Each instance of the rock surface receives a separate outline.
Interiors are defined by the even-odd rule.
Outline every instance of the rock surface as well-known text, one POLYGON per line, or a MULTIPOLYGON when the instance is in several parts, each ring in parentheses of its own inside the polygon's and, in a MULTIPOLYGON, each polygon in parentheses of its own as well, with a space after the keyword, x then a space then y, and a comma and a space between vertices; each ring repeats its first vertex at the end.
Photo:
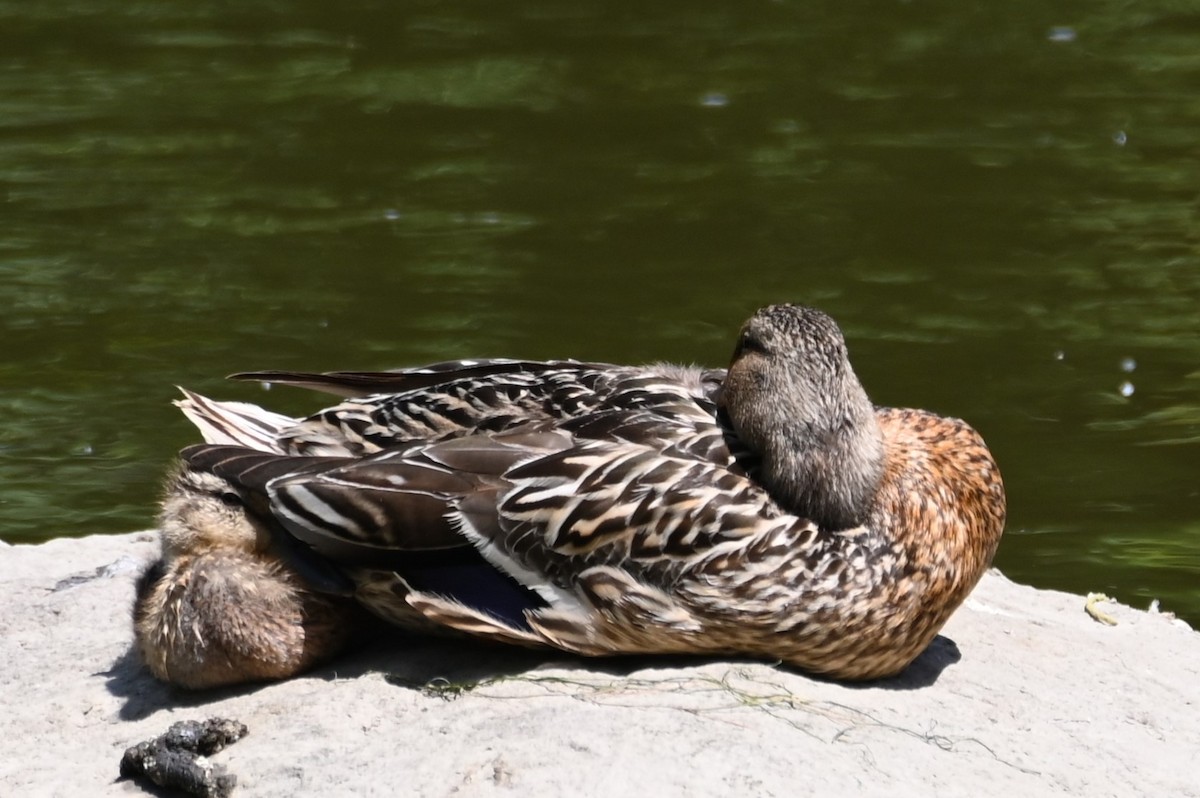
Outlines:
POLYGON ((898 679, 867 686, 838 685, 755 662, 666 659, 581 660, 461 643, 387 636, 321 670, 290 682, 203 693, 182 692, 154 681, 131 654, 129 612, 136 575, 157 549, 152 533, 0 547, 0 703, 9 732, 0 764, 0 796, 98 796, 158 794, 117 776, 125 748, 158 735, 177 720, 227 716, 248 725, 249 736, 213 757, 238 777, 237 796, 419 795, 432 796, 689 795, 1042 796, 1200 795, 1200 636, 1171 617, 1105 604, 1118 626, 1104 626, 1085 614, 1083 597, 1023 587, 991 572, 917 663, 898 679))

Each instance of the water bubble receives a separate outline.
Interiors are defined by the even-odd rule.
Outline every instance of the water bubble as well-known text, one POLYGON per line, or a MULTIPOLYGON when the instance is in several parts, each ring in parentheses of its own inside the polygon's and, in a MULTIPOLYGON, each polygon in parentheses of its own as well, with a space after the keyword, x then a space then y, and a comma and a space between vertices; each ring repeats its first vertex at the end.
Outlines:
POLYGON ((384 218, 389 221, 396 221, 401 218, 401 214, 398 210, 394 209, 388 209, 384 211, 384 218))
POLYGON ((1120 394, 1124 397, 1129 397, 1133 395, 1135 391, 1134 385, 1130 381, 1125 381, 1120 385, 1119 390, 1120 394))
POLYGON ((718 92, 711 92, 704 95, 700 100, 700 104, 705 107, 724 107, 728 105, 729 99, 726 94, 718 92))
POLYGON ((1126 357, 1121 360, 1120 366, 1121 370, 1127 373, 1133 372, 1137 366, 1136 360, 1132 357, 1126 357))
POLYGON ((1053 356, 1056 361, 1061 361, 1065 360, 1065 352, 1062 350, 1056 350, 1053 355, 1053 356))
POLYGON ((1047 35, 1048 41, 1059 43, 1067 43, 1075 41, 1077 37, 1075 29, 1069 26, 1053 26, 1049 31, 1047 35))
POLYGON ((1112 134, 1112 141, 1118 146, 1125 146, 1127 142, 1127 136, 1125 131, 1119 130, 1112 134))

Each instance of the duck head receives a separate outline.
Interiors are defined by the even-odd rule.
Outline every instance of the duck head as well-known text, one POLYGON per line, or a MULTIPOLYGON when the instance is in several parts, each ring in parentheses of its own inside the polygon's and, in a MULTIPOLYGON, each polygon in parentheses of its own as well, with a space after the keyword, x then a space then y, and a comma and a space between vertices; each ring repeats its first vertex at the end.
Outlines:
POLYGON ((217 549, 236 550, 252 554, 265 549, 270 541, 266 530, 254 523, 246 509, 241 495, 225 480, 211 473, 182 467, 173 476, 168 484, 159 519, 164 557, 168 561, 178 556, 217 549))
POLYGON ((824 529, 841 530, 867 522, 884 471, 884 447, 874 408, 850 365, 843 335, 832 317, 806 306, 784 304, 761 308, 743 325, 719 399, 741 441, 762 457, 761 480, 777 501, 794 512, 810 518, 824 529))

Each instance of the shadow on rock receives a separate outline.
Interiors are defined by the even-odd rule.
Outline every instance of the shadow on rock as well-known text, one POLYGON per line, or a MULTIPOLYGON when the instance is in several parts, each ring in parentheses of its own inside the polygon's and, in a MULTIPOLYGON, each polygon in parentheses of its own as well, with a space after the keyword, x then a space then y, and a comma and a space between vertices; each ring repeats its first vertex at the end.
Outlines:
POLYGON ((856 683, 847 683, 847 687, 864 687, 894 690, 911 690, 925 688, 934 685, 944 670, 951 665, 958 663, 963 658, 955 641, 938 634, 925 651, 902 672, 895 676, 868 682, 856 683))
POLYGON ((539 668, 553 657, 553 652, 538 651, 467 639, 448 638, 408 635, 396 629, 326 666, 314 671, 309 675, 330 680, 351 679, 371 674, 382 674, 388 682, 399 686, 419 689, 429 684, 474 684, 487 679, 515 675, 539 668))
POLYGON ((131 721, 143 719, 163 709, 185 707, 200 707, 225 699, 253 692, 263 686, 262 682, 199 690, 189 690, 166 684, 153 677, 132 648, 115 661, 110 669, 102 673, 108 680, 107 688, 111 695, 125 699, 117 715, 123 720, 131 721))
MULTIPOLYGON (((643 670, 658 668, 682 668, 714 661, 707 658, 660 655, 647 655, 582 658, 551 651, 530 650, 469 639, 414 636, 381 624, 367 643, 361 644, 329 663, 310 672, 306 675, 331 681, 381 674, 394 686, 445 696, 466 690, 485 680, 522 674, 549 667, 598 671, 623 679, 643 670)), ((193 691, 164 684, 151 675, 133 649, 126 651, 104 675, 108 680, 108 691, 125 700, 118 714, 124 720, 139 720, 165 708, 198 707, 261 689, 264 682, 193 691)), ((940 635, 903 673, 891 678, 861 683, 843 683, 846 687, 910 690, 933 686, 945 668, 961 660, 961 654, 955 642, 940 635)), ((799 675, 824 681, 821 677, 795 671, 799 675)), ((722 661, 753 661, 734 658, 722 661)))

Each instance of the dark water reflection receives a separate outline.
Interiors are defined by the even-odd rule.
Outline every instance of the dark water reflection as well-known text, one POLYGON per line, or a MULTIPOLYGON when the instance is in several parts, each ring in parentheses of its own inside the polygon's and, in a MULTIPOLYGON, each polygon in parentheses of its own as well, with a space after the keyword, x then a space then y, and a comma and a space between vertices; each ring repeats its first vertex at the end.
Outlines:
POLYGON ((221 374, 248 368, 376 368, 463 355, 573 356, 629 362, 665 358, 722 364, 740 319, 759 304, 790 299, 820 305, 844 322, 862 378, 879 403, 923 406, 970 419, 993 445, 1010 485, 1010 527, 997 564, 1016 579, 1073 590, 1104 590, 1140 606, 1152 597, 1200 622, 1200 260, 1197 217, 1200 11, 1178 2, 972 5, 936 3, 426 3, 169 4, 0 2, 0 296, 5 357, 0 358, 0 536, 9 541, 146 527, 162 468, 193 435, 169 404, 175 382, 226 397, 262 399, 293 413, 315 407, 310 396, 221 383, 221 374))

